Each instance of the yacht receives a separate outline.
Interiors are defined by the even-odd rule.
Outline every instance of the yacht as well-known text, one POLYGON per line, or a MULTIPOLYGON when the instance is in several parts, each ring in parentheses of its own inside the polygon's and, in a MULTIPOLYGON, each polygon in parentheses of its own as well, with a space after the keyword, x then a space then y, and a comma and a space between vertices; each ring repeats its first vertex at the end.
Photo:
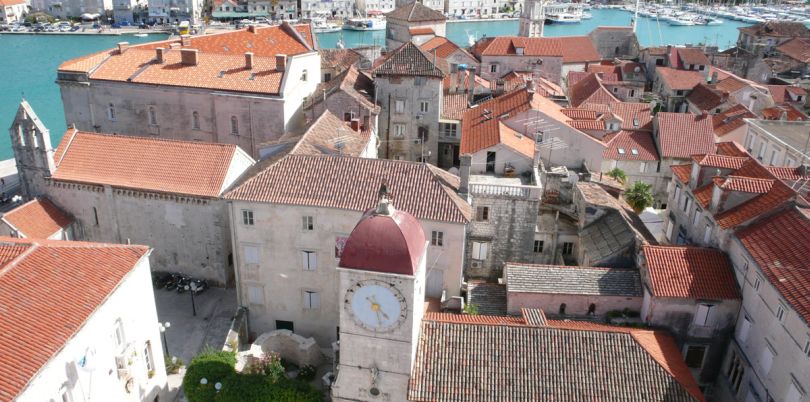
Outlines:
POLYGON ((386 30, 386 20, 381 18, 351 18, 346 21, 343 26, 343 29, 349 30, 362 31, 371 31, 386 30))
POLYGON ((554 4, 549 4, 544 7, 545 21, 548 24, 572 24, 581 22, 583 11, 583 7, 582 3, 552 3, 554 4))
POLYGON ((315 33, 319 33, 336 32, 341 30, 341 27, 336 24, 329 22, 324 18, 312 18, 310 21, 312 28, 315 33))

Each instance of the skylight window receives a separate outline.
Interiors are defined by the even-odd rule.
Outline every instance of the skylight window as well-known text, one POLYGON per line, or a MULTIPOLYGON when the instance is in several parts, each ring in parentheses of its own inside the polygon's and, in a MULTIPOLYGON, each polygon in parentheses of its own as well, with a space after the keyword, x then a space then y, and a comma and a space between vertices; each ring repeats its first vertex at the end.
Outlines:
POLYGON ((624 155, 626 153, 624 148, 618 148, 618 153, 622 155, 624 155))
POLYGON ((631 150, 631 154, 634 155, 638 155, 638 150, 634 148, 632 149, 631 150))

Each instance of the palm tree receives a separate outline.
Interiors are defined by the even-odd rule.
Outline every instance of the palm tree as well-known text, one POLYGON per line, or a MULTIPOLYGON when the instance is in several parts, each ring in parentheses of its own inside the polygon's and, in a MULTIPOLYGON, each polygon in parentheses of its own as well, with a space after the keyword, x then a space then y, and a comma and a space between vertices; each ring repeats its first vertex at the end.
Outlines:
POLYGON ((637 214, 639 214, 646 208, 653 204, 652 185, 642 182, 636 181, 630 189, 625 192, 624 198, 637 214))
POLYGON ((622 184, 626 183, 627 177, 625 173, 622 169, 616 167, 606 173, 606 175, 618 181, 622 184))

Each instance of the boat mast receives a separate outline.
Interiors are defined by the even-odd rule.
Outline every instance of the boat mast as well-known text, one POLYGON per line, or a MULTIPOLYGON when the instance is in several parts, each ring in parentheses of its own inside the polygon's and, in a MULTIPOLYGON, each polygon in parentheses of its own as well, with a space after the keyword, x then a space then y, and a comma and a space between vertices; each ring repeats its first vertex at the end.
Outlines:
POLYGON ((633 21, 632 22, 632 27, 633 33, 636 33, 637 29, 638 16, 639 10, 640 0, 636 0, 636 4, 633 21))

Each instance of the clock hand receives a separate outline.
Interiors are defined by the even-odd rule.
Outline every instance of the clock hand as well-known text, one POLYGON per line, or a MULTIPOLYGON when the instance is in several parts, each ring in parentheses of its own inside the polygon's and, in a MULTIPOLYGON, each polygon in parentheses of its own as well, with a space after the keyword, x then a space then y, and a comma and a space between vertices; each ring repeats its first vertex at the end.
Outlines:
POLYGON ((378 325, 382 325, 381 313, 382 313, 380 309, 376 310, 376 316, 378 321, 378 325))

